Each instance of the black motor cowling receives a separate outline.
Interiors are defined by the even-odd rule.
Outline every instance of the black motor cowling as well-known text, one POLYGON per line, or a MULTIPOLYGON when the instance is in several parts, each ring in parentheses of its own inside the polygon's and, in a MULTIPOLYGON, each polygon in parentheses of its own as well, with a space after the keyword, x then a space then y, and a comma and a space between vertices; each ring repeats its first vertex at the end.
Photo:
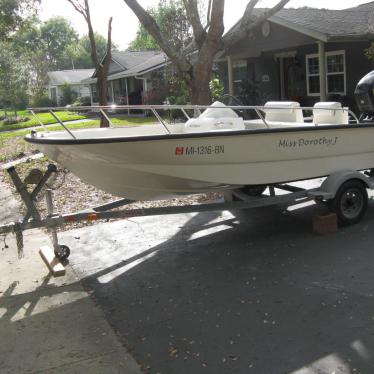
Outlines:
POLYGON ((358 108, 360 112, 360 119, 368 119, 372 120, 374 116, 374 70, 360 80, 355 90, 355 97, 358 108))

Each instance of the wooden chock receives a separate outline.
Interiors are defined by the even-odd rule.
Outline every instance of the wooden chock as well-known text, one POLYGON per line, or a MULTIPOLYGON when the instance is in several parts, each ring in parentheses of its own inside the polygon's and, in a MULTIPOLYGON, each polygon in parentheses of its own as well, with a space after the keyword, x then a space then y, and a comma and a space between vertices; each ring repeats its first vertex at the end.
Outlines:
POLYGON ((56 257, 53 249, 48 246, 42 246, 39 251, 39 253, 45 263, 49 269, 53 276, 57 277, 58 276, 63 276, 66 274, 66 270, 64 266, 61 264, 60 260, 56 257))
POLYGON ((327 214, 315 215, 312 220, 313 226, 313 231, 316 233, 323 235, 334 233, 336 233, 338 229, 338 222, 337 215, 334 213, 329 213, 327 214))

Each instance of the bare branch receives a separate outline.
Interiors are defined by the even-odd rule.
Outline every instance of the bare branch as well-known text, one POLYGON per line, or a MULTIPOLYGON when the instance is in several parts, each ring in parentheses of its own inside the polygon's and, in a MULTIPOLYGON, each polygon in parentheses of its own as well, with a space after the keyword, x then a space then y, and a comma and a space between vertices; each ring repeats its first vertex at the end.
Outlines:
POLYGON ((201 23, 197 5, 197 0, 183 0, 184 5, 186 10, 187 16, 192 26, 195 42, 198 46, 202 45, 205 39, 206 35, 206 33, 201 23))
POLYGON ((247 27, 252 17, 253 11, 256 5, 258 4, 259 0, 251 0, 247 5, 246 9, 243 15, 241 22, 241 27, 247 27))
POLYGON ((87 16, 86 11, 82 4, 77 0, 67 0, 74 8, 74 9, 82 15, 83 15, 84 18, 87 19, 87 16))
POLYGON ((105 59, 103 67, 104 73, 105 74, 107 75, 108 73, 111 60, 112 56, 111 49, 112 51, 112 17, 110 17, 108 24, 108 31, 107 42, 105 59))
POLYGON ((207 12, 207 22, 205 30, 206 29, 208 28, 210 24, 211 10, 212 0, 209 0, 207 12))
POLYGON ((213 0, 211 9, 210 26, 208 32, 208 38, 212 39, 213 38, 221 37, 224 31, 224 24, 223 20, 224 16, 224 12, 225 0, 213 0))
POLYGON ((232 33, 227 35, 224 39, 224 50, 228 50, 231 46, 243 39, 249 35, 251 31, 257 27, 266 20, 274 15, 282 9, 291 0, 281 0, 273 7, 264 11, 263 13, 255 17, 254 18, 253 11, 255 6, 258 2, 258 0, 251 0, 248 4, 246 10, 240 23, 239 27, 236 31, 232 33))
POLYGON ((168 43, 163 36, 160 29, 155 20, 138 2, 137 0, 124 0, 124 1, 136 15, 141 23, 148 32, 156 41, 160 47, 165 53, 169 58, 172 61, 176 64, 180 71, 187 72, 191 70, 191 65, 189 61, 184 57, 179 54, 170 47, 168 43))

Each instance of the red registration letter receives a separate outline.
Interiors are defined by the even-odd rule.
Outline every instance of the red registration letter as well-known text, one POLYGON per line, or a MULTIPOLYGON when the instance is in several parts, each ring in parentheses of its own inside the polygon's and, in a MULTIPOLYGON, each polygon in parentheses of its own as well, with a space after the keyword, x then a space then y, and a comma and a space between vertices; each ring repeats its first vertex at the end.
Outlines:
POLYGON ((184 153, 184 147, 176 147, 175 151, 175 155, 183 155, 184 153))

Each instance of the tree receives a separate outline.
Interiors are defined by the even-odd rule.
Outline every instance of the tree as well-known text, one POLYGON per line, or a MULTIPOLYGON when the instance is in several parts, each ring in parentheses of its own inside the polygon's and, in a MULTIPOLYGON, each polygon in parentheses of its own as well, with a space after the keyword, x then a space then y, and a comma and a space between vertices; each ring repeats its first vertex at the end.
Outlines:
POLYGON ((179 74, 186 84, 190 92, 192 103, 197 104, 209 104, 211 100, 211 96, 209 85, 215 57, 217 53, 227 51, 235 44, 245 38, 250 36, 251 32, 260 25, 267 19, 276 13, 287 4, 290 0, 278 0, 277 5, 260 13, 254 13, 254 8, 259 2, 259 0, 250 0, 246 8, 242 18, 235 30, 223 38, 224 26, 223 18, 224 12, 225 0, 209 0, 206 25, 203 25, 202 19, 198 7, 198 0, 183 0, 183 2, 187 17, 192 27, 193 35, 193 40, 187 47, 182 50, 175 49, 163 34, 161 29, 154 17, 141 6, 137 0, 123 0, 136 15, 143 26, 154 39, 175 66, 179 74))
POLYGON ((0 42, 0 49, 2 52, 0 55, 0 103, 6 107, 16 110, 22 108, 27 104, 28 96, 27 92, 28 82, 28 77, 27 64, 24 63, 21 56, 17 54, 12 46, 10 42, 0 42))
MULTIPOLYGON (((70 65, 71 68, 78 69, 85 69, 94 67, 91 57, 91 45, 90 40, 88 35, 84 35, 79 39, 78 43, 73 43, 66 47, 64 55, 66 60, 66 64, 70 65)), ((94 33, 96 43, 97 53, 99 60, 103 59, 105 55, 107 47, 107 39, 98 33, 94 33)), ((116 49, 116 45, 112 43, 112 49, 116 49)))
MULTIPOLYGON (((87 24, 91 49, 90 49, 92 61, 96 69, 97 83, 98 89, 99 103, 102 107, 107 105, 107 79, 111 57, 112 39, 111 41, 112 23, 112 16, 109 20, 108 25, 108 34, 107 41, 106 56, 104 60, 99 59, 95 36, 92 24, 88 0, 84 0, 83 3, 78 0, 67 0, 74 8, 79 13, 83 16, 87 24)), ((105 116, 102 115, 100 127, 108 127, 109 124, 105 116)))
POLYGON ((37 6, 41 0, 0 0, 0 40, 6 40, 15 32, 24 26, 31 19, 36 15, 37 10, 37 6))
POLYGON ((78 34, 71 25, 70 22, 62 17, 54 17, 41 24, 35 24, 31 25, 15 36, 16 45, 26 53, 33 55, 38 55, 43 57, 43 61, 40 60, 40 63, 44 63, 48 65, 48 70, 61 70, 70 68, 72 64, 67 64, 67 61, 65 53, 66 48, 70 45, 78 42, 78 34))
POLYGON ((40 36, 41 46, 45 52, 51 69, 58 70, 70 68, 70 65, 66 65, 65 49, 70 45, 78 42, 78 35, 74 28, 71 26, 70 22, 62 17, 54 17, 41 24, 40 29, 40 36))
MULTIPOLYGON (((154 18, 162 33, 170 45, 172 45, 174 49, 180 49, 186 47, 192 38, 191 25, 187 17, 185 9, 182 0, 160 0, 159 4, 152 8, 148 9, 149 14, 154 18)), ((135 39, 130 44, 129 49, 134 51, 145 50, 160 50, 160 47, 150 33, 141 24, 135 39)))
POLYGON ((53 70, 71 69, 71 63, 67 60, 65 51, 68 45, 76 43, 78 39, 78 35, 71 25, 69 21, 61 17, 54 17, 43 23, 38 23, 30 24, 17 33, 13 37, 13 44, 18 54, 24 56, 24 62, 27 66, 29 74, 29 87, 32 95, 37 101, 44 96, 46 91, 45 87, 47 78, 47 72, 53 70))

